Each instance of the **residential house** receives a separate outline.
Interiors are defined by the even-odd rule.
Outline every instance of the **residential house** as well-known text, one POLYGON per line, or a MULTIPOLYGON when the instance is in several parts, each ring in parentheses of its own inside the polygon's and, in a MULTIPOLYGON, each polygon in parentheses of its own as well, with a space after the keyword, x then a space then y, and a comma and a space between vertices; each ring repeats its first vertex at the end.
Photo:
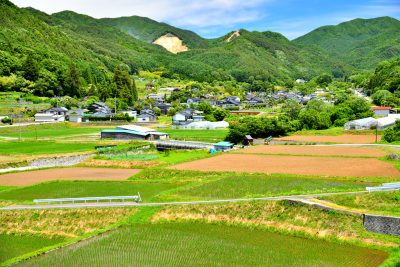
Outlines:
POLYGON ((75 110, 70 110, 68 113, 68 120, 71 122, 79 123, 83 122, 84 112, 84 110, 80 109, 73 109, 75 110))
POLYGON ((160 109, 161 113, 161 114, 166 115, 167 115, 168 111, 172 108, 171 104, 167 103, 156 103, 155 106, 160 109))
POLYGON ((264 104, 264 101, 260 98, 254 95, 247 95, 245 98, 244 103, 251 106, 264 104))
POLYGON ((88 107, 89 115, 93 117, 110 117, 113 115, 112 112, 111 108, 108 107, 105 103, 101 102, 95 102, 88 107))
POLYGON ((164 102, 165 100, 165 94, 149 94, 148 96, 147 94, 147 99, 154 99, 155 102, 164 102))
POLYGON ((239 107, 240 105, 240 98, 236 96, 229 96, 219 101, 219 105, 223 108, 232 107, 239 107))
POLYGON ((186 102, 190 107, 190 105, 194 105, 196 106, 203 100, 199 98, 188 98, 187 102, 186 102))
POLYGON ((51 108, 35 114, 35 122, 61 122, 65 121, 66 116, 68 111, 69 110, 64 107, 61 108, 53 107, 51 108))
POLYGON ((145 108, 140 111, 140 115, 138 116, 137 117, 137 122, 151 122, 156 121, 157 117, 153 109, 149 108, 145 108))
POLYGON ((186 125, 193 122, 197 122, 205 120, 204 119, 204 115, 203 117, 202 112, 193 110, 194 109, 186 109, 179 112, 173 116, 172 121, 174 125, 186 125))
POLYGON ((128 115, 131 119, 132 118, 136 119, 137 117, 137 111, 135 110, 124 110, 119 112, 122 114, 128 115))

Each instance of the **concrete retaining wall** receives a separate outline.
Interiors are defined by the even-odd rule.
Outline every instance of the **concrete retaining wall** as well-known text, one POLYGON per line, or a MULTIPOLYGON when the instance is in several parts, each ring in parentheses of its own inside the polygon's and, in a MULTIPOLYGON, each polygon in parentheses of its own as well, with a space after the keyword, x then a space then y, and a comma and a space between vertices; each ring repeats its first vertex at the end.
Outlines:
POLYGON ((372 215, 364 214, 363 219, 364 228, 369 231, 379 233, 393 235, 400 236, 400 218, 396 217, 389 217, 372 215))

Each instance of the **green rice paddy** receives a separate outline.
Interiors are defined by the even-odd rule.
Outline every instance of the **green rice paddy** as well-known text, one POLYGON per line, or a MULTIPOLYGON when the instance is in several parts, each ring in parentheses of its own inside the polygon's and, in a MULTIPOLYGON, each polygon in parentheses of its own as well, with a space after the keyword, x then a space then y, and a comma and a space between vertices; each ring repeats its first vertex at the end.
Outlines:
POLYGON ((12 258, 46 247, 54 245, 63 242, 63 238, 55 238, 51 239, 41 236, 22 236, 12 235, 0 234, 0 263, 12 258))
POLYGON ((55 181, 27 187, 18 188, 11 190, 0 192, 0 200, 5 200, 17 202, 31 202, 33 199, 44 198, 83 197, 119 196, 125 196, 136 195, 139 191, 144 201, 150 201, 155 196, 164 191, 177 187, 177 184, 169 183, 151 183, 129 182, 88 181, 55 181))
POLYGON ((87 241, 58 250, 22 263, 19 266, 160 266, 286 266, 377 266, 383 262, 387 256, 386 252, 353 246, 288 236, 264 231, 233 226, 204 224, 200 223, 159 223, 127 226, 87 241))
POLYGON ((94 143, 60 143, 52 141, 10 141, 6 142, 0 142, 0 154, 6 155, 27 154, 32 155, 51 154, 68 153, 79 152, 94 151, 96 144, 94 143))
POLYGON ((234 198, 257 197, 288 195, 308 194, 326 192, 360 191, 365 189, 365 184, 350 182, 342 182, 338 181, 294 178, 279 177, 267 177, 269 176, 246 174, 248 175, 227 177, 213 182, 205 183, 195 187, 182 190, 177 192, 177 195, 199 197, 207 199, 225 199, 234 198))

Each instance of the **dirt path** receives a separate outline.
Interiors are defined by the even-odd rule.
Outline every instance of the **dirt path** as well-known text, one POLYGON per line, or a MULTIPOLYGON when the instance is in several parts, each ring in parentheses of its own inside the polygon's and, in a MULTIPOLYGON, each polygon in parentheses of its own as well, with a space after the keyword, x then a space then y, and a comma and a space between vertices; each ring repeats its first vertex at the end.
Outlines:
POLYGON ((195 161, 176 165, 171 167, 172 169, 187 170, 210 171, 252 172, 289 174, 310 175, 334 176, 355 177, 400 177, 400 173, 392 164, 372 158, 339 158, 319 157, 297 156, 274 156, 243 154, 225 154, 220 156, 195 161))
POLYGON ((384 152, 373 148, 357 147, 350 147, 328 146, 312 146, 290 145, 277 145, 267 146, 261 145, 244 149, 239 151, 238 153, 251 154, 273 154, 312 155, 337 156, 360 156, 379 157, 386 156, 384 152))
MULTIPOLYGON (((276 138, 276 140, 285 141, 307 142, 326 143, 334 143, 361 144, 365 143, 366 144, 375 142, 375 135, 350 135, 328 136, 305 136, 295 135, 293 136, 289 136, 280 138, 276 138)), ((380 141, 382 137, 383 136, 378 136, 378 141, 380 141)))
POLYGON ((122 169, 100 168, 56 168, 52 169, 40 170, 25 172, 11 173, 0 175, 0 185, 7 186, 25 186, 32 185, 38 183, 55 180, 126 180, 130 177, 139 172, 139 170, 131 169, 122 169))

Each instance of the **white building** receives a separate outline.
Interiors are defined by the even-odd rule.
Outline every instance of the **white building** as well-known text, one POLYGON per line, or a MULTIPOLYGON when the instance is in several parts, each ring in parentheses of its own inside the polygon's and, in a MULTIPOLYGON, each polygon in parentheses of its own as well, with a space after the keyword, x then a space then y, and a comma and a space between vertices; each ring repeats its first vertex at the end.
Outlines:
POLYGON ((193 122, 183 127, 186 129, 208 129, 212 130, 219 129, 224 129, 229 127, 229 123, 224 121, 215 122, 203 121, 199 121, 197 122, 193 122))
POLYGON ((65 116, 63 115, 57 115, 49 113, 38 113, 36 114, 35 115, 35 122, 64 122, 65 120, 65 116))

